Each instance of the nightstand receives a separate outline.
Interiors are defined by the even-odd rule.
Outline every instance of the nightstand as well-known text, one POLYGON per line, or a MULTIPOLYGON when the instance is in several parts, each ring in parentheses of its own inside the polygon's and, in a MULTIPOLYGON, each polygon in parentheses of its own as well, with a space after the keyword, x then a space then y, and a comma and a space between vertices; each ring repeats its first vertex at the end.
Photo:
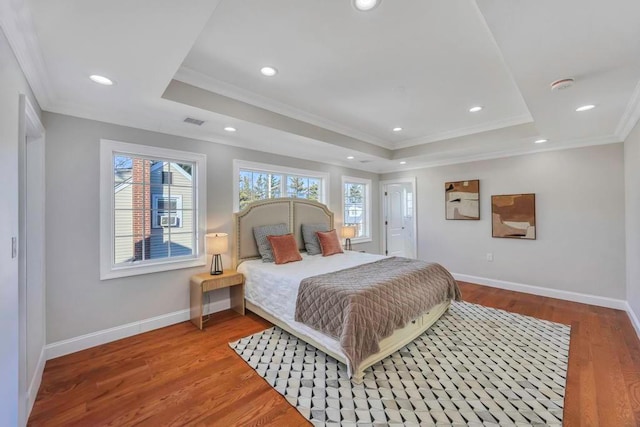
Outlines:
POLYGON ((191 320, 199 329, 203 329, 203 296, 206 292, 217 289, 226 288, 230 288, 231 309, 242 315, 245 315, 244 294, 244 276, 234 270, 226 270, 223 274, 217 275, 212 275, 208 273, 197 274, 191 277, 190 284, 190 292, 191 320))

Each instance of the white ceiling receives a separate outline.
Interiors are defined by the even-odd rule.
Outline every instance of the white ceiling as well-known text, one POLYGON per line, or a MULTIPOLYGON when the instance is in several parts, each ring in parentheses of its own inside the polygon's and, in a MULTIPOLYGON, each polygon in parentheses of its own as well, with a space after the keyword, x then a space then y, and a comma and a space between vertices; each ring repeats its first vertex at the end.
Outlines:
POLYGON ((188 2, 149 0, 99 2, 94 0, 17 0, 1 5, 0 22, 44 110, 374 171, 382 172, 555 149, 622 141, 640 116, 640 30, 640 3, 636 0, 448 0, 385 0, 372 12, 356 12, 349 0, 302 1, 298 0, 192 0, 188 2), (575 87, 552 93, 548 83, 563 77, 575 77, 575 87), (117 81, 113 87, 101 87, 87 79, 89 74, 102 74, 117 81), (258 72, 267 64, 276 67, 280 73, 269 79, 258 72), (187 115, 207 121, 201 128, 181 123, 187 115), (578 114, 574 108, 591 102, 596 109, 578 114), (467 111, 476 104, 485 107, 479 114, 467 111), (239 129, 232 135, 222 129, 229 124, 239 129), (550 139, 546 144, 532 144, 538 138, 550 139), (394 126, 404 127, 402 133, 391 132, 394 126))

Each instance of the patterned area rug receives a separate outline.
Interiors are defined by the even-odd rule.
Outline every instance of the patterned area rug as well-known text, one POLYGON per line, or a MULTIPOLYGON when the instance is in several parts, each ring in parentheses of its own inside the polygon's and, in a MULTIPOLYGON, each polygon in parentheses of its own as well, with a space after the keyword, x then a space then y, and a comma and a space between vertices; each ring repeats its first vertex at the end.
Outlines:
POLYGON ((489 426, 562 425, 563 407, 570 333, 568 326, 463 302, 454 302, 448 312, 426 332, 402 349, 366 370, 363 385, 352 384, 348 378, 345 365, 277 327, 272 328, 229 344, 240 356, 305 417, 315 425, 366 426, 406 425, 435 426, 489 426))

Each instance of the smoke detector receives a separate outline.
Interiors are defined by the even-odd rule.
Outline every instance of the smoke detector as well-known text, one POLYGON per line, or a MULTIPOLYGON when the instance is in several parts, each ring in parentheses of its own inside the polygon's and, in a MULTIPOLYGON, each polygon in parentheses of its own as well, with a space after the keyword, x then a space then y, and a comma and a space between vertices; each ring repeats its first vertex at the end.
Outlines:
POLYGON ((553 91, 562 90, 567 89, 571 87, 575 84, 575 80, 572 78, 565 78, 553 82, 550 84, 552 92, 553 91))

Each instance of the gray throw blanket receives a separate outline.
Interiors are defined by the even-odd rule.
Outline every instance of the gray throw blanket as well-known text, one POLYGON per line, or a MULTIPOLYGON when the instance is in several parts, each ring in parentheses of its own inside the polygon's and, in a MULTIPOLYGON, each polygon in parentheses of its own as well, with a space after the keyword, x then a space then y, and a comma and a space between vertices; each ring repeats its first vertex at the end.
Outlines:
POLYGON ((379 351, 379 341, 393 334, 396 329, 403 328, 409 322, 426 313, 437 304, 453 299, 460 300, 460 293, 456 281, 446 269, 438 264, 406 258, 392 257, 367 264, 303 279, 298 290, 295 319, 338 340, 350 363, 350 371, 354 372, 361 362, 369 356, 379 351))

